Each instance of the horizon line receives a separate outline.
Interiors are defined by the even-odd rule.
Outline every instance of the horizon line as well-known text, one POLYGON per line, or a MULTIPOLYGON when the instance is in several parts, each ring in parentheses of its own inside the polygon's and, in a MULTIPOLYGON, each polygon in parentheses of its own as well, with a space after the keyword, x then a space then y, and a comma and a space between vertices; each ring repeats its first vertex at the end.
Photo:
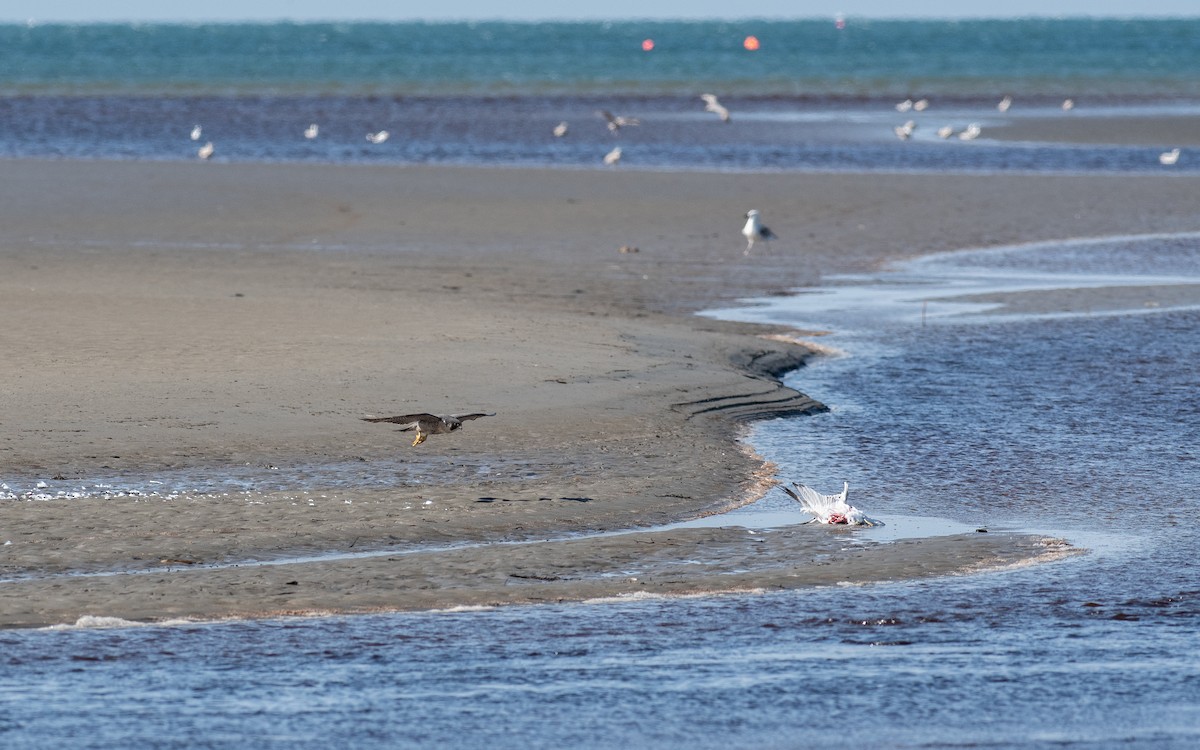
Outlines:
POLYGON ((286 24, 307 25, 362 23, 427 23, 431 24, 496 23, 528 24, 549 23, 606 23, 733 22, 785 22, 842 20, 864 22, 912 22, 1011 21, 1034 20, 1061 21, 1093 20, 1114 21, 1157 20, 1200 20, 1200 10, 1191 15, 1172 13, 1067 14, 1037 13, 1008 16, 984 15, 929 15, 879 16, 842 13, 816 15, 710 16, 662 16, 590 17, 552 16, 520 18, 492 17, 456 17, 436 18, 420 17, 386 18, 367 16, 332 18, 319 17, 305 18, 283 17, 241 18, 214 17, 184 18, 18 18, 0 17, 0 25, 36 25, 133 24, 189 25, 218 24, 286 24))

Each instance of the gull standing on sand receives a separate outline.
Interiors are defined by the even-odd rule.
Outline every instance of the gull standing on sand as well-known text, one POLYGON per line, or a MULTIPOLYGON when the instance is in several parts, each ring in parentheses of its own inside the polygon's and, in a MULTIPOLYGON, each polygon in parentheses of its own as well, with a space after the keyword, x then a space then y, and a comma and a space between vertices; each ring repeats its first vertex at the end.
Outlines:
POLYGON ((760 239, 766 241, 778 238, 768 227, 761 224, 760 213, 757 209, 752 209, 745 214, 746 222, 742 230, 742 234, 746 237, 748 244, 744 254, 748 255, 753 247, 756 240, 760 239))
POLYGON ((596 114, 606 120, 606 125, 609 131, 616 135, 622 127, 640 125, 640 121, 636 118, 620 116, 615 115, 607 110, 602 109, 596 111, 596 114))
POLYGON ((705 111, 716 114, 722 122, 730 122, 731 118, 729 110, 721 104, 716 96, 710 93, 700 94, 700 98, 705 102, 705 111))
POLYGON ((603 157, 603 162, 605 165, 612 166, 617 164, 620 160, 622 156, 622 150, 620 146, 615 147, 603 157))
POLYGON ((844 483, 842 492, 835 495, 824 495, 804 485, 792 482, 794 490, 783 485, 779 485, 787 494, 800 503, 804 511, 813 515, 816 522, 824 524, 859 525, 873 526, 882 524, 867 517, 864 513, 847 502, 848 492, 848 482, 844 483))
POLYGON ((305 129, 304 134, 304 138, 311 140, 317 138, 319 131, 319 127, 316 123, 312 123, 305 129))
POLYGON ((386 130, 382 130, 372 133, 368 133, 366 136, 366 140, 373 144, 381 144, 388 140, 390 133, 386 130))
POLYGON ((415 446, 424 442, 429 435, 449 433, 460 429, 465 421, 496 415, 492 413, 475 413, 451 415, 436 415, 428 413, 416 413, 389 417, 375 417, 363 418, 363 421, 378 423, 382 422, 400 424, 399 432, 415 429, 417 434, 411 445, 415 446))
POLYGON ((553 132, 554 137, 560 138, 566 135, 568 132, 569 127, 567 121, 563 121, 554 127, 553 132))
POLYGON ((205 160, 209 159, 213 154, 215 150, 214 144, 211 142, 207 142, 197 151, 197 155, 200 159, 205 160))

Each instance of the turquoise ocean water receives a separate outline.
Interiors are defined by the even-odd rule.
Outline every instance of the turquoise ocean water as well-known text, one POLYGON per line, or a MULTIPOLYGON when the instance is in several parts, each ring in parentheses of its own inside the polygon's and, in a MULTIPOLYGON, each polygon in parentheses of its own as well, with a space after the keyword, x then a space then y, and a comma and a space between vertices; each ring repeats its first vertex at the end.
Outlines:
MULTIPOLYGON (((554 23, 0 26, 0 157, 188 159, 196 156, 189 134, 197 123, 221 160, 487 164, 596 167, 614 140, 594 112, 601 108, 642 119, 642 126, 622 130, 623 164, 641 168, 1121 171, 1155 168, 1157 151, 1148 148, 1072 147, 938 139, 936 129, 981 124, 985 133, 1022 117, 1056 114, 1067 97, 1076 102, 1072 118, 1117 112, 1195 113, 1200 102, 1200 20, 1127 21, 1093 20, 902 22, 827 19, 808 21, 554 23), (703 111, 699 93, 716 93, 734 114, 728 128, 703 111), (911 118, 918 126, 913 138, 899 144, 892 130, 911 118), (897 113, 895 103, 927 99, 928 110, 897 113), (383 144, 369 144, 364 135, 383 129, 392 136, 383 144), (560 120, 570 123, 569 137, 554 138, 550 132, 560 120), (1003 114, 995 106, 1002 96, 1013 96, 1014 106, 1003 114), (301 135, 312 122, 320 127, 317 139, 301 135), (759 49, 744 48, 752 35, 759 49)), ((1182 159, 1179 169, 1194 169, 1196 160, 1182 159)))
MULTIPOLYGON (((669 748, 1191 748, 1200 743, 1200 580, 1193 560, 1200 541, 1199 311, 1141 303, 1096 313, 1008 315, 942 301, 961 292, 1200 283, 1200 236, 1159 234, 950 253, 720 315, 835 331, 822 341, 843 352, 790 375, 789 383, 831 405, 828 414, 759 423, 750 440, 787 477, 832 490, 848 479, 862 508, 885 517, 937 516, 974 527, 1035 530, 1065 537, 1090 554, 1050 565, 919 582, 786 593, 507 608, 500 610, 106 628, 97 620, 52 630, 0 632, 0 748, 324 747, 669 748)), ((626 149, 621 168, 1135 172, 1156 171, 1161 148, 990 142, 988 131, 1025 116, 1194 115, 1200 105, 1200 21, 866 22, 801 22, 549 24, 413 24, 0 27, 0 157, 186 160, 211 139, 215 161, 493 164, 593 168, 615 141, 626 149), (613 137, 594 113, 600 106, 643 120, 613 137), (734 113, 728 126, 701 109, 699 93, 716 92, 734 113), (933 128, 981 123, 978 141, 940 140, 933 128), (920 123, 910 141, 899 141, 891 129, 910 117, 920 123), (924 98, 928 109, 898 113, 896 103, 924 98), (382 129, 392 138, 372 145, 363 136, 382 129), (549 131, 565 119, 571 132, 558 140, 549 131)), ((154 491, 162 497, 255 492, 254 476, 93 477, 78 492, 154 491)), ((73 502, 37 488, 38 476, 0 477, 0 545, 4 502, 73 502)), ((344 490, 373 481, 338 467, 309 467, 301 488, 344 490)), ((793 507, 772 493, 730 522, 793 507)), ((1197 168, 1187 149, 1176 169, 1197 168)))

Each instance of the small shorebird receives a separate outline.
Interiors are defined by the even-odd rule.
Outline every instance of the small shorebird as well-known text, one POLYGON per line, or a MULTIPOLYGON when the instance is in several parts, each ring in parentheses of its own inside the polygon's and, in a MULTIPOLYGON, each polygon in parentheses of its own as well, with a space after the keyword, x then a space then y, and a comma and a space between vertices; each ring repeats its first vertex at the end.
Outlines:
POLYGON ((1003 113, 1008 111, 1012 104, 1012 97, 1006 94, 1000 101, 997 105, 998 111, 1003 113))
POLYGON ((914 102, 912 107, 914 111, 921 112, 928 108, 930 102, 926 99, 922 98, 914 102))
POLYGON ((906 99, 896 104, 895 108, 897 112, 905 113, 913 109, 914 102, 910 99, 906 99))
POLYGON ((616 165, 620 160, 622 156, 622 150, 620 146, 615 147, 603 157, 603 164, 611 166, 616 165))
POLYGON ((382 422, 400 424, 400 432, 416 429, 416 436, 411 445, 415 446, 423 443, 430 434, 442 434, 455 431, 461 428, 464 421, 477 419, 483 417, 494 416, 494 413, 475 413, 451 415, 436 415, 428 413, 417 413, 388 417, 379 417, 363 418, 363 421, 378 423, 382 422))
POLYGON ((947 139, 952 135, 954 131, 952 126, 947 125, 940 128, 936 131, 938 136, 943 139, 947 139))
POLYGON ((914 120, 910 120, 900 126, 896 126, 894 129, 896 136, 901 140, 907 140, 914 132, 917 126, 914 120))
POLYGON ((964 131, 960 132, 958 137, 962 140, 967 141, 977 139, 983 130, 980 125, 976 123, 971 123, 964 131))
POLYGON ((748 255, 753 247, 756 240, 760 239, 766 241, 778 238, 768 227, 761 225, 760 213, 757 209, 752 209, 745 214, 746 222, 742 230, 742 234, 746 237, 748 244, 744 253, 748 255))
POLYGON ((213 154, 215 150, 214 144, 211 142, 207 142, 197 150, 197 155, 200 159, 205 160, 209 159, 213 154))
POLYGON ((620 116, 615 115, 607 110, 602 109, 596 111, 596 114, 606 120, 606 125, 609 131, 616 135, 621 127, 640 125, 640 121, 636 118, 620 116))
POLYGON ((848 482, 844 483, 842 492, 834 495, 824 495, 804 485, 792 482, 793 489, 780 485, 787 494, 800 503, 804 511, 813 515, 817 522, 826 524, 863 525, 872 526, 880 523, 868 518, 864 513, 847 502, 848 492, 848 482))
POLYGON ((319 131, 319 126, 315 123, 311 123, 304 131, 304 137, 311 140, 317 138, 319 131))
POLYGON ((1168 166, 1175 165, 1178 161, 1181 152, 1181 148, 1175 148, 1169 151, 1161 153, 1158 157, 1160 164, 1168 166))
POLYGON ((1075 105, 1073 99, 1068 98, 1063 101, 1061 106, 1063 111, 1069 111, 1073 109, 1075 105))
POLYGON ((390 133, 386 130, 382 130, 372 133, 368 133, 366 136, 366 140, 373 144, 381 144, 388 140, 390 133))
POLYGON ((705 111, 716 114, 722 122, 730 122, 731 118, 729 110, 720 103, 715 95, 708 93, 700 94, 700 98, 705 102, 705 111))
POLYGON ((562 121, 554 127, 553 132, 552 130, 554 136, 560 138, 566 135, 568 132, 569 127, 567 121, 562 121))
POLYGON ((190 139, 194 141, 198 141, 202 135, 202 127, 198 124, 193 127, 190 133, 190 139))

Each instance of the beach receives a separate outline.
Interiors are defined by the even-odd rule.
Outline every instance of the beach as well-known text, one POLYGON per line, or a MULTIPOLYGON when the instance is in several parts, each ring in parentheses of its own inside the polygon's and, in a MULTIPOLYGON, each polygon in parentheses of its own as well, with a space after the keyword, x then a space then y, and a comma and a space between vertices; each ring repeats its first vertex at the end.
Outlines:
POLYGON ((1069 552, 1057 541, 1020 533, 971 534, 876 545, 845 545, 845 531, 804 525, 758 538, 738 529, 688 529, 609 535, 714 514, 754 500, 782 476, 738 440, 748 420, 814 412, 824 407, 778 380, 816 354, 822 332, 717 321, 695 312, 819 283, 827 274, 881 270, 886 262, 940 251, 1082 237, 1200 230, 1196 175, 723 173, 459 167, 11 160, 0 190, 0 351, 5 353, 0 424, 0 481, 42 488, 0 503, 0 627, 50 626, 93 614, 141 621, 443 608, 614 597, 780 589, 943 575, 1049 559, 1069 552), (496 413, 413 447, 411 435, 361 418, 422 411, 496 413), (172 491, 59 496, 85 484, 244 476, 245 491, 193 492, 183 480, 172 491), (743 254, 742 216, 757 207, 780 239, 743 254))

